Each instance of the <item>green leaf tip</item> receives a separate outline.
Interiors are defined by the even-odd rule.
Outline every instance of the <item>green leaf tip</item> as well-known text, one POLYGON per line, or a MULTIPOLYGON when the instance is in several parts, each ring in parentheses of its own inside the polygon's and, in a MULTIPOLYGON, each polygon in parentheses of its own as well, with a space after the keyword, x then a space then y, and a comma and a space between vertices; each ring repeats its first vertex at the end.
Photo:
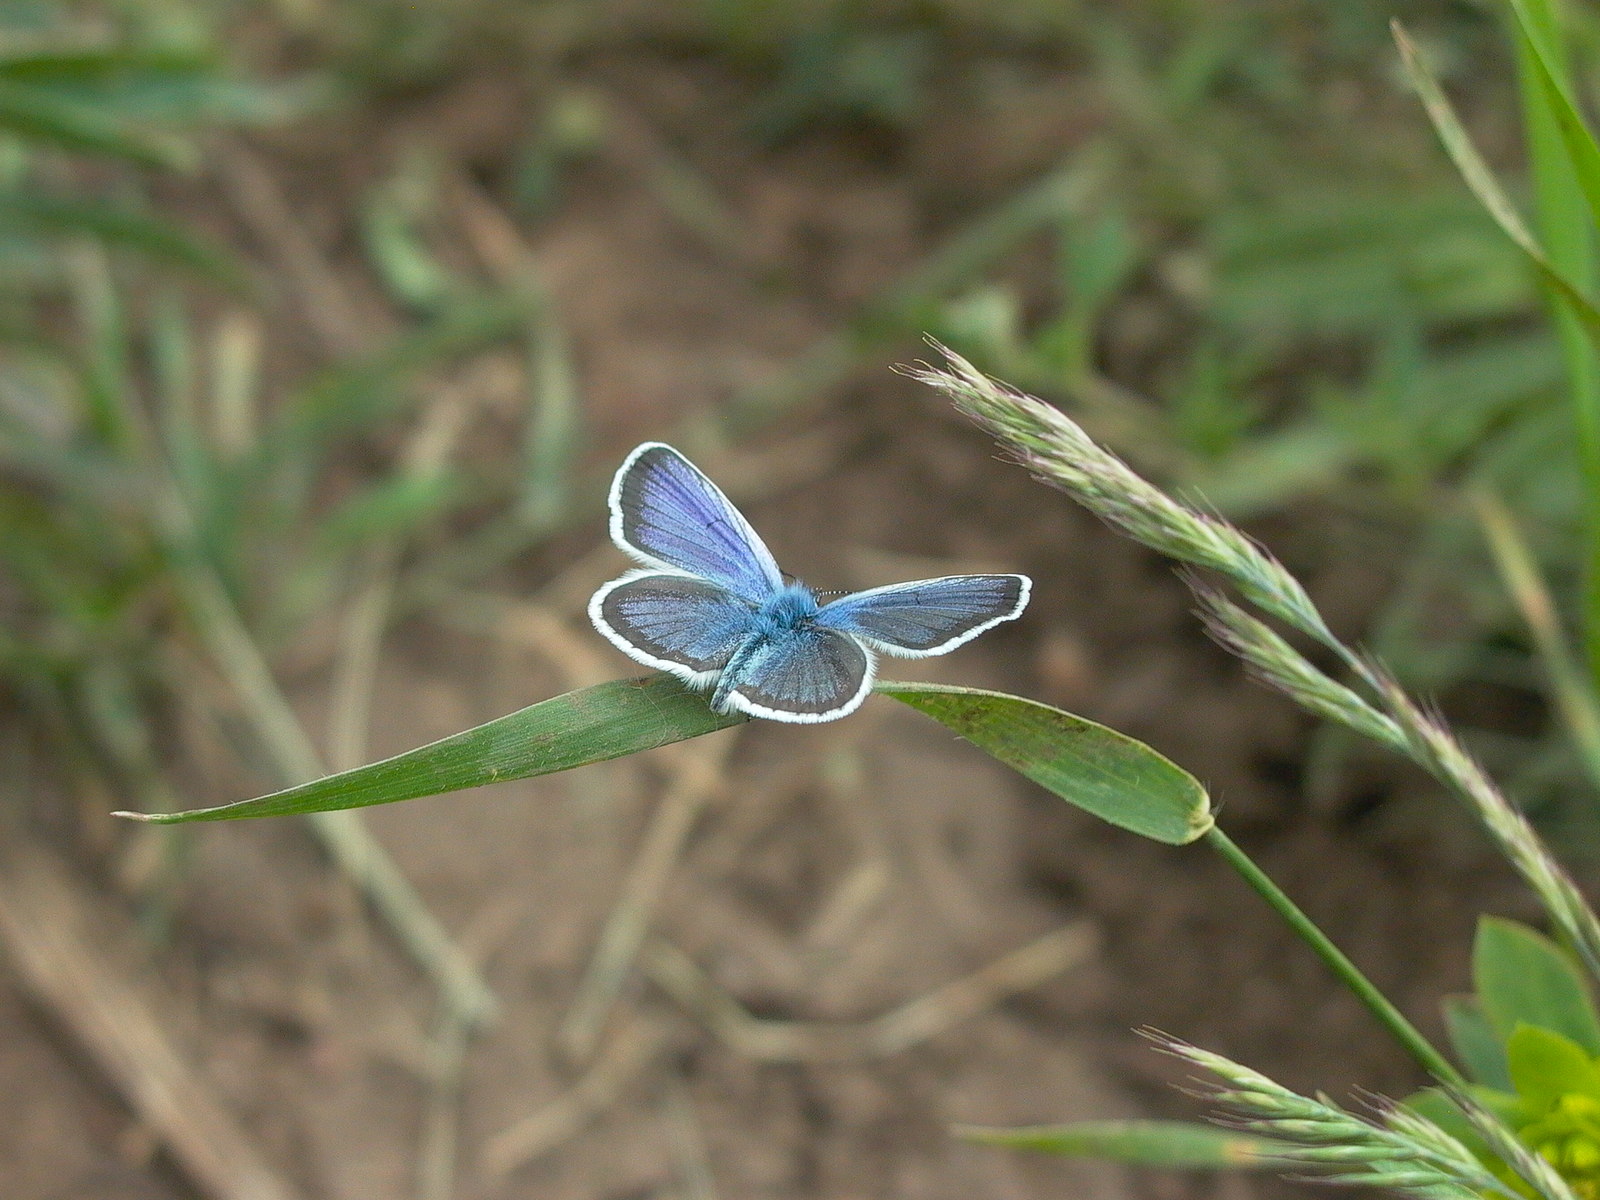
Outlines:
POLYGON ((703 696, 663 674, 645 678, 611 681, 561 695, 449 737, 380 761, 258 798, 215 807, 176 813, 117 813, 145 823, 166 824, 295 814, 364 807, 558 772, 670 744, 745 722, 745 716, 715 714, 703 696))
POLYGON ((1214 825, 1208 794, 1196 779, 1145 744, 1106 727, 1042 703, 1002 693, 962 687, 879 681, 874 689, 926 714, 1047 790, 1113 825, 1167 844, 1186 845, 1204 835, 1214 825))

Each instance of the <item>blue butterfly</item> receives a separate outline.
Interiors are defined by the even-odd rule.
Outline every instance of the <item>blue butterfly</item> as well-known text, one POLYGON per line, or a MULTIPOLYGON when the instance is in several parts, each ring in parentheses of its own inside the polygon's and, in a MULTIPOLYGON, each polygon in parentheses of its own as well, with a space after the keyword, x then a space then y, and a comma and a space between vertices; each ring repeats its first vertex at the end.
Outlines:
POLYGON ((611 537, 619 548, 645 565, 599 588, 587 608, 597 630, 632 659, 677 676, 695 688, 713 688, 711 707, 786 722, 811 723, 835 720, 857 709, 872 686, 876 652, 922 658, 946 653, 997 624, 1019 617, 1029 600, 1031 581, 1015 574, 957 575, 891 585, 849 594, 824 603, 805 585, 785 578, 764 542, 719 488, 681 453, 660 442, 637 447, 619 468, 609 495, 611 537))

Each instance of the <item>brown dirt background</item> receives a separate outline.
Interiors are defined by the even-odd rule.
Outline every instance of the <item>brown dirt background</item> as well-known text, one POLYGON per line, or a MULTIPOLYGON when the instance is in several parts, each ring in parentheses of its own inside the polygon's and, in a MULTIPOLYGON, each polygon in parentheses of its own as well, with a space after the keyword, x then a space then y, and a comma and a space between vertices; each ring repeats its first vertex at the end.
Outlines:
MULTIPOLYGON (((1297 1087, 1402 1094, 1419 1082, 1409 1063, 1206 848, 1158 848, 1084 818, 887 699, 850 720, 813 729, 756 723, 663 755, 370 811, 369 822, 441 918, 482 963, 506 1010, 466 1057, 454 1195, 469 1200, 694 1197, 918 1200, 1242 1196, 1289 1186, 1256 1178, 1128 1173, 966 1145, 947 1126, 1197 1113, 1203 1107, 1171 1089, 1179 1072, 1131 1031, 1148 1025, 1240 1057, 1297 1087), (662 792, 685 761, 711 764, 720 782, 673 874, 656 928, 734 998, 766 1020, 853 1022, 887 1012, 1072 921, 1094 932, 1081 963, 903 1051, 823 1063, 754 1061, 635 972, 618 1003, 602 1046, 648 1046, 592 1115, 537 1156, 495 1173, 484 1158, 497 1135, 561 1100, 585 1075, 556 1050, 556 1031, 662 792)), ((1227 826, 1430 1034, 1439 995, 1463 988, 1473 914, 1525 911, 1504 873, 1425 784, 1388 764, 1359 758, 1312 803, 1300 781, 1312 727, 1205 641, 1170 570, 998 460, 987 440, 888 368, 911 344, 704 464, 751 496, 745 508, 787 569, 824 588, 986 567, 1030 572, 1037 596, 1025 618, 940 661, 892 665, 906 676, 1004 688, 1059 704, 1151 742, 1209 784, 1227 826)), ((992 117, 952 103, 936 134, 831 131, 761 150, 739 133, 749 85, 693 58, 629 51, 595 56, 577 73, 633 134, 571 176, 557 211, 526 236, 574 349, 594 467, 781 367, 973 213, 1080 143, 1096 124, 1068 79, 1046 72, 1014 80, 1012 137, 991 142, 992 117), (652 144, 694 163, 749 232, 720 253, 684 231, 649 185, 652 144)), ((431 995, 293 821, 201 827, 166 941, 132 934, 112 864, 130 831, 75 827, 41 800, 33 831, 73 860, 111 963, 180 998, 169 1018, 186 1052, 277 1168, 311 1200, 375 1200, 416 1195, 416 1154, 428 1120, 431 995)), ((405 749, 630 665, 592 634, 581 613, 588 589, 622 568, 596 511, 581 529, 491 582, 494 593, 555 616, 475 632, 437 612, 394 628, 379 671, 371 756, 405 749)), ((195 1195, 59 1020, 0 973, 0 1192, 9 1200, 188 1200, 195 1195)), ((353 248, 348 202, 410 145, 429 144, 491 193, 528 121, 527 81, 512 73, 460 81, 254 141, 257 154, 364 312, 384 309, 353 248)), ((1358 637, 1402 534, 1300 512, 1256 531, 1305 576, 1342 631, 1358 637)), ((271 266, 211 178, 175 187, 170 201, 271 266)), ((301 309, 280 294, 266 324, 273 369, 290 376, 317 355, 301 309)), ((293 695, 313 730, 323 727, 328 688, 325 655, 287 665, 293 695)), ((193 765, 187 783, 196 804, 252 793, 261 781, 193 765)))

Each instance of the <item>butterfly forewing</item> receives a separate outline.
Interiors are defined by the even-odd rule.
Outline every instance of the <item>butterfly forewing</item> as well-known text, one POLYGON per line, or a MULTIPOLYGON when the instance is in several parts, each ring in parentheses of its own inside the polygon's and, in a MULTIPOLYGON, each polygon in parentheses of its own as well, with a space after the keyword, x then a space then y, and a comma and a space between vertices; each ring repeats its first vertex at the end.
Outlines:
POLYGON ((1027 605, 1031 582, 1024 576, 1005 573, 950 576, 886 586, 844 596, 823 606, 814 621, 819 625, 859 637, 885 652, 910 658, 943 654, 994 625, 1017 617, 1027 605))
POLYGON ((722 681, 732 707, 757 716, 789 722, 813 723, 842 717, 858 707, 871 687, 874 661, 864 646, 850 635, 826 629, 809 628, 794 631, 791 635, 764 643, 738 670, 738 679, 722 681))
POLYGON ((711 582, 679 574, 636 571, 602 587, 590 601, 589 613, 594 624, 614 645, 637 660, 698 683, 720 671, 750 634, 753 611, 751 605, 711 582))
POLYGON ((742 598, 759 603, 782 586, 782 576, 768 548, 719 488, 675 449, 660 443, 647 443, 637 448, 619 470, 611 492, 612 535, 618 546, 651 566, 675 569, 701 576, 742 598))

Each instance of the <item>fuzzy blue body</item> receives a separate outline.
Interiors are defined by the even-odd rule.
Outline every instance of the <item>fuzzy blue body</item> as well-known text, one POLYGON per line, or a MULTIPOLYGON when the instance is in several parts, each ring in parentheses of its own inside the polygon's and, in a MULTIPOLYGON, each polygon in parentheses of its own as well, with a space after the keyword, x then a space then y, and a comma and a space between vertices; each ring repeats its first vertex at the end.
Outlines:
POLYGON ((776 637, 800 628, 821 609, 814 592, 805 585, 796 581, 788 584, 759 606, 755 615, 754 636, 776 637))
POLYGON ((728 697, 744 680, 748 673, 774 657, 782 657, 798 643, 809 639, 810 624, 820 608, 815 594, 803 584, 794 581, 775 593, 755 610, 748 634, 719 676, 711 701, 712 706, 719 712, 729 712, 728 697))

